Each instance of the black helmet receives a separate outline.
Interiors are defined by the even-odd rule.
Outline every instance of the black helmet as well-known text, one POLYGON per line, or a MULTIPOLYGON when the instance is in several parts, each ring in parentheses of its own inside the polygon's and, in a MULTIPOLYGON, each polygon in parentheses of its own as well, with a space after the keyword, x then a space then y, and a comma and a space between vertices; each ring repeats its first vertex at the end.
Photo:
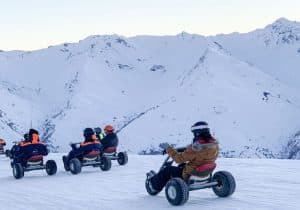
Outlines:
POLYGON ((204 121, 200 121, 196 123, 191 127, 191 130, 193 133, 195 137, 197 137, 204 133, 209 133, 210 131, 208 125, 208 123, 204 121))
POLYGON ((33 129, 30 129, 29 132, 29 136, 33 136, 31 135, 36 134, 38 135, 39 134, 37 130, 33 129))
POLYGON ((94 131, 97 135, 98 134, 102 133, 102 129, 100 127, 96 127, 95 129, 94 127, 94 131))
POLYGON ((25 142, 28 142, 29 140, 29 133, 27 133, 23 135, 25 142))
POLYGON ((83 132, 83 134, 85 138, 89 138, 93 135, 95 134, 93 129, 91 128, 85 128, 83 132))

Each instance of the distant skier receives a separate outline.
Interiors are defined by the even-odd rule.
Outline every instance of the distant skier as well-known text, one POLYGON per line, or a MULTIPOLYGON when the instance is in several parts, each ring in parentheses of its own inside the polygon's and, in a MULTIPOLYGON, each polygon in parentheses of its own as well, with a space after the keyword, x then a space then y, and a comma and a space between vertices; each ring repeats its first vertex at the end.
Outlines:
POLYGON ((156 174, 154 171, 150 171, 147 175, 147 181, 149 181, 153 190, 157 191, 161 191, 168 181, 173 177, 180 177, 187 182, 193 170, 202 165, 206 163, 212 163, 217 159, 218 155, 218 143, 212 136, 206 122, 201 121, 194 124, 191 128, 191 130, 194 136, 191 146, 190 144, 183 152, 178 152, 168 145, 163 152, 168 154, 176 163, 181 165, 175 166, 169 166, 165 168, 156 174))
POLYGON ((96 137, 94 130, 91 128, 85 128, 83 133, 84 139, 84 141, 79 144, 79 147, 77 146, 78 144, 71 144, 72 149, 69 153, 68 156, 64 156, 63 159, 64 164, 68 167, 69 164, 68 164, 71 159, 77 157, 81 156, 93 150, 97 150, 101 151, 102 146, 101 145, 101 144, 96 137))
POLYGON ((103 144, 103 148, 104 152, 109 152, 116 151, 117 146, 119 141, 117 136, 114 130, 113 126, 109 125, 108 125, 104 127, 105 136, 101 141, 102 146, 103 144))

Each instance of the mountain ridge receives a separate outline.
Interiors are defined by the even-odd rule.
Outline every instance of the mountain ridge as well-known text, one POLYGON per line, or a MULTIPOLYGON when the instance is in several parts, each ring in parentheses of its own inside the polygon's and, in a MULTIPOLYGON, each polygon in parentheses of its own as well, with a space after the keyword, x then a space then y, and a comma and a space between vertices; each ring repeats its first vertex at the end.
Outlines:
MULTIPOLYGON (((137 153, 147 153, 159 150, 159 144, 165 142, 181 145, 190 142, 191 135, 189 126, 197 120, 207 120, 216 136, 221 139, 222 156, 233 157, 298 158, 299 151, 294 151, 289 147, 296 142, 289 143, 294 135, 297 141, 297 133, 300 127, 298 120, 300 116, 300 100, 297 94, 298 88, 289 83, 276 79, 276 73, 265 70, 274 60, 273 55, 265 58, 265 67, 256 59, 251 60, 240 55, 234 50, 249 45, 233 45, 236 41, 236 35, 230 38, 231 42, 219 36, 207 37, 183 33, 173 36, 139 36, 127 38, 116 35, 110 36, 90 36, 76 43, 67 43, 31 52, 16 52, 0 53, 0 92, 6 103, 0 104, 1 115, 0 120, 0 131, 5 139, 17 140, 30 125, 41 130, 41 136, 51 147, 53 151, 68 151, 67 143, 80 140, 82 128, 89 126, 94 127, 111 123, 120 131, 121 148, 137 153), (251 133, 254 129, 258 133, 251 133), (291 153, 297 155, 285 155, 291 153)), ((276 53, 286 48, 285 44, 279 48, 271 48, 272 52, 276 53)), ((296 48, 299 41, 288 44, 288 50, 296 48)), ((264 45, 262 52, 271 50, 264 45)), ((256 54, 256 50, 250 50, 252 54, 256 54)), ((297 69, 297 61, 292 68, 297 69)))

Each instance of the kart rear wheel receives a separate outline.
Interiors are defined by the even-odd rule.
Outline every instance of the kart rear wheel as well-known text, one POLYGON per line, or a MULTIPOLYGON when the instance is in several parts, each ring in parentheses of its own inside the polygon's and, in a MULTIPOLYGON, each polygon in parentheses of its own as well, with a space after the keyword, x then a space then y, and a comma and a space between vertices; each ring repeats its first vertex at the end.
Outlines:
POLYGON ((101 170, 106 171, 110 170, 112 163, 111 164, 111 159, 109 157, 103 156, 101 158, 101 162, 100 166, 101 170))
POLYGON ((71 159, 69 162, 69 166, 71 173, 75 175, 80 173, 81 171, 81 163, 79 159, 75 158, 71 159))
POLYGON ((120 152, 119 154, 118 152, 118 157, 117 162, 118 160, 119 165, 126 165, 128 161, 128 156, 126 152, 120 152))
POLYGON ((15 163, 17 164, 13 164, 13 175, 15 178, 16 179, 22 179, 20 178, 24 177, 24 170, 23 166, 19 163, 15 163))
POLYGON ((220 172, 216 172, 213 176, 213 180, 219 183, 218 184, 218 185, 212 187, 213 190, 216 195, 220 197, 227 197, 233 194, 235 190, 236 186, 236 183, 234 178, 230 172, 224 171, 218 171, 220 172))
POLYGON ((57 166, 55 161, 53 160, 48 160, 46 163, 46 170, 47 174, 51 176, 52 175, 56 174, 57 170, 57 166))
POLYGON ((8 150, 8 148, 5 152, 6 157, 12 158, 11 157, 11 150, 8 150))
POLYGON ((62 158, 64 166, 65 171, 70 171, 69 165, 67 160, 67 156, 63 156, 62 158))
POLYGON ((183 205, 188 200, 189 196, 189 190, 187 184, 180 178, 173 178, 167 182, 165 189, 165 192, 167 199, 169 202, 171 204, 175 206, 183 205))

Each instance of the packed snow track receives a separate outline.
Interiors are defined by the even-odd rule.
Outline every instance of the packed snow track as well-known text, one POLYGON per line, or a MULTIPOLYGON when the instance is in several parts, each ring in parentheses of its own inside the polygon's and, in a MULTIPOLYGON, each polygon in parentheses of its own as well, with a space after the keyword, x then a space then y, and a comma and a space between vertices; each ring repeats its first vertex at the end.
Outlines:
MULTIPOLYGON (((164 159, 164 156, 149 156, 129 155, 129 163, 125 166, 120 166, 114 161, 110 171, 104 172, 98 168, 89 167, 85 167, 80 175, 74 175, 64 171, 61 159, 63 154, 51 154, 46 158, 56 160, 58 167, 58 173, 54 176, 48 176, 44 170, 38 171, 27 172, 22 180, 17 180, 13 178, 10 166, 10 160, 3 156, 0 156, 0 209, 18 209, 16 210, 27 209, 35 210, 44 209, 51 209, 55 210, 62 209, 106 209, 137 209, 141 210, 154 209, 166 209, 177 208, 170 205, 165 197, 164 191, 157 196, 152 197, 148 195, 144 187, 145 177, 145 173, 152 169, 157 170, 164 159)), ((231 209, 300 209, 300 203, 299 199, 300 189, 300 160, 240 159, 219 159, 217 162, 218 165, 216 170, 225 170, 229 171, 234 175, 237 185, 236 191, 230 198, 220 198, 215 195, 211 189, 207 189, 190 192, 190 196, 189 201, 180 209, 231 209)))

